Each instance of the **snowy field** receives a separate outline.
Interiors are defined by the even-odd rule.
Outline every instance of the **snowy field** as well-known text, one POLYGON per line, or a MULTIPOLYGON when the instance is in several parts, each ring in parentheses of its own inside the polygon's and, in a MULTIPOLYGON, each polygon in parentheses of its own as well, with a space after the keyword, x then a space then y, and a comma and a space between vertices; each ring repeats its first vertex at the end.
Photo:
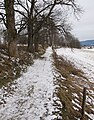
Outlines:
POLYGON ((72 49, 72 50, 68 48, 60 48, 62 49, 57 49, 57 54, 61 56, 63 55, 64 58, 72 62, 73 65, 77 67, 84 72, 85 76, 89 79, 88 80, 94 83, 94 49, 72 49))
POLYGON ((53 92, 55 87, 53 84, 53 71, 52 60, 51 56, 52 52, 51 48, 48 48, 46 52, 43 56, 43 59, 38 59, 34 62, 33 66, 29 67, 27 72, 22 75, 19 79, 14 81, 9 87, 4 87, 1 89, 0 90, 0 120, 51 120, 55 118, 57 116, 52 115, 52 111, 54 111, 53 100, 53 92))
MULTIPOLYGON (((88 120, 94 120, 94 114, 93 114, 94 112, 94 49, 75 49, 63 48, 59 48, 61 49, 57 49, 56 51, 58 55, 63 57, 66 61, 70 61, 75 67, 83 71, 84 75, 89 80, 83 81, 82 82, 83 88, 84 86, 87 87, 87 91, 86 104, 89 103, 91 104, 91 108, 93 112, 93 113, 89 113, 85 112, 86 115, 89 116, 90 119, 88 120), (84 85, 83 83, 84 81, 84 85)), ((74 104, 76 104, 75 102, 74 104)))

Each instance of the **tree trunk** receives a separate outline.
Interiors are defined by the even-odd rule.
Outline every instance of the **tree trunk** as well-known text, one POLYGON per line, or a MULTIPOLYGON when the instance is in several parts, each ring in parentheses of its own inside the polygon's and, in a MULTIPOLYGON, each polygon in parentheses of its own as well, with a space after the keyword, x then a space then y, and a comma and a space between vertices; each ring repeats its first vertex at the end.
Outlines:
POLYGON ((34 44, 35 52, 38 52, 38 40, 35 40, 34 44))
POLYGON ((38 48, 39 40, 39 34, 38 32, 36 36, 34 36, 34 46, 35 52, 38 52, 38 48))
POLYGON ((31 19, 30 18, 29 16, 28 23, 28 27, 27 25, 28 29, 28 49, 27 47, 28 52, 30 52, 34 53, 33 40, 33 24, 31 19))
POLYGON ((31 3, 30 12, 28 14, 28 21, 26 22, 28 22, 27 26, 28 30, 28 46, 27 50, 30 52, 34 53, 33 40, 33 12, 35 4, 35 0, 32 0, 31 3))
POLYGON ((18 55, 17 50, 18 52, 17 48, 17 44, 14 40, 13 42, 11 41, 8 45, 9 56, 14 57, 18 57, 18 55))
POLYGON ((17 57, 18 56, 17 43, 17 33, 15 27, 15 23, 14 8, 14 0, 4 0, 5 5, 6 19, 7 28, 8 38, 8 46, 9 56, 13 57, 17 57))
POLYGON ((41 45, 42 43, 42 47, 44 50, 44 40, 43 38, 41 45))

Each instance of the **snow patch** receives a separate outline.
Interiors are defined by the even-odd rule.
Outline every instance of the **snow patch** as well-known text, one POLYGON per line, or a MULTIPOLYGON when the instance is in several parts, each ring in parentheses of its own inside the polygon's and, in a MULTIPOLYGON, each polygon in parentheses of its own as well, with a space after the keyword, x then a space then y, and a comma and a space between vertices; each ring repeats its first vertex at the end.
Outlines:
POLYGON ((18 120, 16 119, 25 120, 37 120, 41 119, 46 120, 51 120, 56 118, 57 116, 52 114, 55 108, 53 105, 53 94, 55 87, 53 83, 54 79, 52 63, 51 55, 52 53, 52 49, 49 47, 44 55, 43 54, 44 59, 39 59, 35 60, 33 65, 32 66, 28 68, 27 72, 22 75, 19 79, 15 80, 11 86, 10 87, 10 90, 8 90, 9 88, 5 87, 5 88, 0 89, 0 101, 2 101, 2 103, 0 106, 0 120, 4 120, 13 119, 18 120), (5 105, 4 103, 5 100, 5 105))

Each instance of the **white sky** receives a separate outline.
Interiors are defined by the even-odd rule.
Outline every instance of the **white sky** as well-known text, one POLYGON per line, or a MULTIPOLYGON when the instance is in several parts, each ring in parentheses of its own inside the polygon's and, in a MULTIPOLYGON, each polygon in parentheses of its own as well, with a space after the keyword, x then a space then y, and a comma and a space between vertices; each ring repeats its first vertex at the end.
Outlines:
POLYGON ((84 12, 81 16, 79 21, 75 20, 77 19, 72 18, 73 29, 72 33, 73 31, 73 33, 80 41, 83 40, 93 39, 94 41, 94 0, 77 0, 81 7, 83 7, 84 11, 84 12))

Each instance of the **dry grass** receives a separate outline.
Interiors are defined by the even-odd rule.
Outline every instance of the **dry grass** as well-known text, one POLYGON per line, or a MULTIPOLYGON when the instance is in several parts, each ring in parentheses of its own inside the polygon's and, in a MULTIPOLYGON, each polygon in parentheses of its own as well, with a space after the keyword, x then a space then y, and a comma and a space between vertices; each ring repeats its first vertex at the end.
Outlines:
MULTIPOLYGON (((91 89, 87 89, 87 97, 92 97, 90 98, 94 100, 94 95, 90 95, 90 90, 94 90, 93 86, 91 84, 84 75, 84 73, 80 70, 74 67, 70 62, 65 60, 61 57, 60 57, 55 54, 57 53, 53 54, 54 60, 54 64, 56 67, 56 68, 60 75, 61 76, 57 77, 56 76, 57 82, 55 83, 59 85, 59 87, 57 91, 57 95, 60 100, 60 101, 62 104, 62 109, 60 109, 62 118, 64 120, 78 120, 76 119, 81 118, 81 113, 80 115, 81 111, 82 99, 83 86, 87 83, 90 88, 91 89)), ((91 109, 94 107, 91 102, 89 103, 86 102, 86 104, 85 111, 89 114, 94 114, 94 111, 91 109)), ((89 118, 86 114, 84 117, 84 120, 88 120, 89 118)))

